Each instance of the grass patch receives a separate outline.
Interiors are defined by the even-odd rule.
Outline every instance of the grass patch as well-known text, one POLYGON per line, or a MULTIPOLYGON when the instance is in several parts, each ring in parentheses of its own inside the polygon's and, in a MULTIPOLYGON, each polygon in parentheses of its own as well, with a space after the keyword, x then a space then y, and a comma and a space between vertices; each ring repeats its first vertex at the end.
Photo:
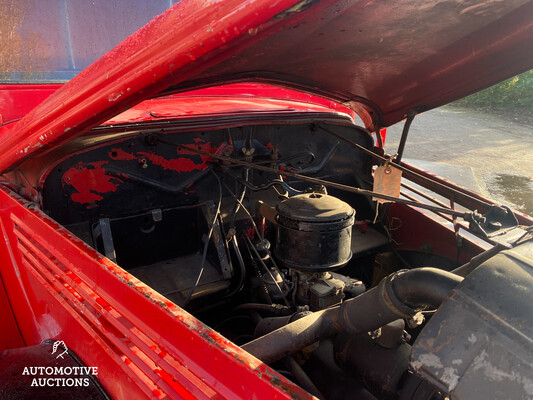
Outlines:
POLYGON ((457 101, 457 103, 461 104, 493 108, 510 107, 528 107, 533 106, 533 70, 530 70, 486 89, 457 101))

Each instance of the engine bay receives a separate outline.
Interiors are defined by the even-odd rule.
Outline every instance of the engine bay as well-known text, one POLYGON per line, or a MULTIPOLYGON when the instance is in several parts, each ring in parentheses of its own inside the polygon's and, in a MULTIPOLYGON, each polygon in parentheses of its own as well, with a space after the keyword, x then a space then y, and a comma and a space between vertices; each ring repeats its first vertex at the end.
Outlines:
POLYGON ((365 399, 388 398, 413 399, 443 399, 447 393, 429 380, 420 378, 409 365, 414 341, 441 302, 461 280, 447 272, 459 266, 468 253, 444 255, 431 249, 403 250, 390 233, 402 222, 390 215, 390 203, 378 207, 369 197, 292 178, 298 174, 371 191, 375 161, 367 150, 373 149, 373 139, 367 131, 344 122, 331 123, 295 122, 291 124, 242 125, 223 129, 172 127, 135 132, 122 128, 75 139, 71 153, 49 168, 43 178, 42 207, 47 214, 92 247, 143 282, 319 398, 328 399, 365 399), (403 296, 403 285, 424 291, 424 299, 413 301, 411 294, 403 296), (347 146, 327 131, 332 131, 359 146, 347 146), (391 312, 389 302, 396 304, 391 312))
MULTIPOLYGON (((209 166, 209 157, 178 149, 170 143, 178 143, 216 154, 236 157, 261 165, 327 177, 352 185, 371 187, 371 159, 359 150, 346 148, 311 124, 300 126, 261 126, 212 131, 143 136, 104 145, 69 158, 55 166, 46 179, 43 189, 43 208, 48 214, 97 250, 177 304, 194 311, 203 303, 211 304, 216 296, 228 297, 228 289, 237 293, 248 289, 251 302, 275 301, 289 308, 293 299, 299 298, 298 306, 309 305, 309 293, 322 293, 332 284, 333 298, 311 301, 323 306, 339 303, 347 286, 356 294, 363 285, 360 279, 357 284, 332 278, 329 271, 349 264, 354 249, 357 257, 366 253, 369 246, 362 231, 368 224, 360 225, 359 242, 352 251, 352 227, 357 216, 358 220, 368 221, 373 213, 371 203, 360 196, 343 195, 343 201, 322 187, 311 187, 307 182, 296 182, 266 173, 232 165, 209 166), (290 290, 294 286, 286 279, 301 280, 300 291, 290 290), (320 286, 303 287, 305 282, 318 279, 320 286), (249 276, 259 279, 250 288, 249 276), (323 276, 327 276, 328 285, 321 288, 323 276), (308 224, 302 230, 292 229, 299 224, 308 224), (281 275, 281 267, 287 270, 286 278, 281 275)), ((346 127, 336 127, 368 148, 372 139, 364 131, 346 127)), ((378 247, 387 243, 384 234, 373 230, 371 239, 378 247)))

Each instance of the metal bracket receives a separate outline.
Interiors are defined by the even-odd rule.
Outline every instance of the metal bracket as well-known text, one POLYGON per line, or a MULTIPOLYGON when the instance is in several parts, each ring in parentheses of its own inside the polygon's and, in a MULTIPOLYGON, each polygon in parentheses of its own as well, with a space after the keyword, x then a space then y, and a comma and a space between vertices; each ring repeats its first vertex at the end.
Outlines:
POLYGON ((208 225, 208 229, 212 228, 210 225, 213 220, 214 222, 213 227, 212 238, 215 244, 216 249, 220 264, 222 274, 225 279, 230 279, 232 276, 232 268, 229 261, 229 257, 226 250, 225 239, 222 234, 221 228, 220 227, 219 218, 214 218, 216 211, 215 204, 211 201, 207 201, 205 207, 205 214, 208 225))
POLYGON ((116 254, 114 246, 109 218, 101 218, 92 228, 93 240, 101 236, 104 248, 104 255, 112 261, 116 263, 116 254))
POLYGON ((476 211, 475 211, 470 215, 469 222, 470 229, 474 232, 481 234, 483 237, 491 239, 496 242, 501 244, 508 248, 512 247, 512 243, 517 239, 517 235, 521 236, 524 232, 518 226, 518 222, 514 214, 511 209, 505 206, 491 206, 487 212, 482 215, 476 211))

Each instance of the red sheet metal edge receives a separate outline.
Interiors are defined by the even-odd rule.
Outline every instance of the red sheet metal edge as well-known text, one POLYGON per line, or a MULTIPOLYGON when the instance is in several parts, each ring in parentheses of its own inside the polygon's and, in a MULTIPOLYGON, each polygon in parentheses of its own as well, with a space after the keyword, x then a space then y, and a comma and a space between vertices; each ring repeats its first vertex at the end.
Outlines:
POLYGON ((12 261, 18 268, 9 267, 7 258, 0 267, 5 278, 10 298, 17 299, 14 310, 28 345, 35 344, 46 339, 64 340, 86 365, 99 367, 99 379, 113 397, 124 398, 164 398, 248 398, 251 392, 258 399, 312 398, 308 394, 162 296, 83 243, 31 205, 5 189, 0 189, 1 224, 4 230, 5 241, 13 255, 12 261), (47 322, 38 327, 32 325, 36 318, 47 322))
POLYGON ((62 86, 62 84, 0 84, 0 135, 3 131, 2 126, 15 122, 25 115, 62 86))
MULTIPOLYGON (((297 4, 299 0, 282 0, 275 2, 268 0, 234 0, 207 2, 196 0, 183 0, 138 31, 86 69, 34 109, 0 138, 0 172, 12 168, 35 152, 41 152, 103 122, 135 104, 156 94, 170 85, 178 83, 190 76, 232 55, 238 38, 257 34, 262 28, 262 24, 282 27, 285 17, 293 14, 284 12, 297 4)), ((246 41, 245 46, 253 43, 252 39, 246 41)))

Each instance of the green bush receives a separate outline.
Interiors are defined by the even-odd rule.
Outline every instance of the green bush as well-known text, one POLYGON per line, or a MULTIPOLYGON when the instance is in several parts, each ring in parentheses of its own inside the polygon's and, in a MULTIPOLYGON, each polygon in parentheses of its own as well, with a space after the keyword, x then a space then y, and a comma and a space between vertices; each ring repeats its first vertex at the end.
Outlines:
POLYGON ((478 106, 497 107, 504 107, 508 106, 519 107, 533 106, 533 70, 530 70, 514 77, 460 100, 459 102, 478 106))

